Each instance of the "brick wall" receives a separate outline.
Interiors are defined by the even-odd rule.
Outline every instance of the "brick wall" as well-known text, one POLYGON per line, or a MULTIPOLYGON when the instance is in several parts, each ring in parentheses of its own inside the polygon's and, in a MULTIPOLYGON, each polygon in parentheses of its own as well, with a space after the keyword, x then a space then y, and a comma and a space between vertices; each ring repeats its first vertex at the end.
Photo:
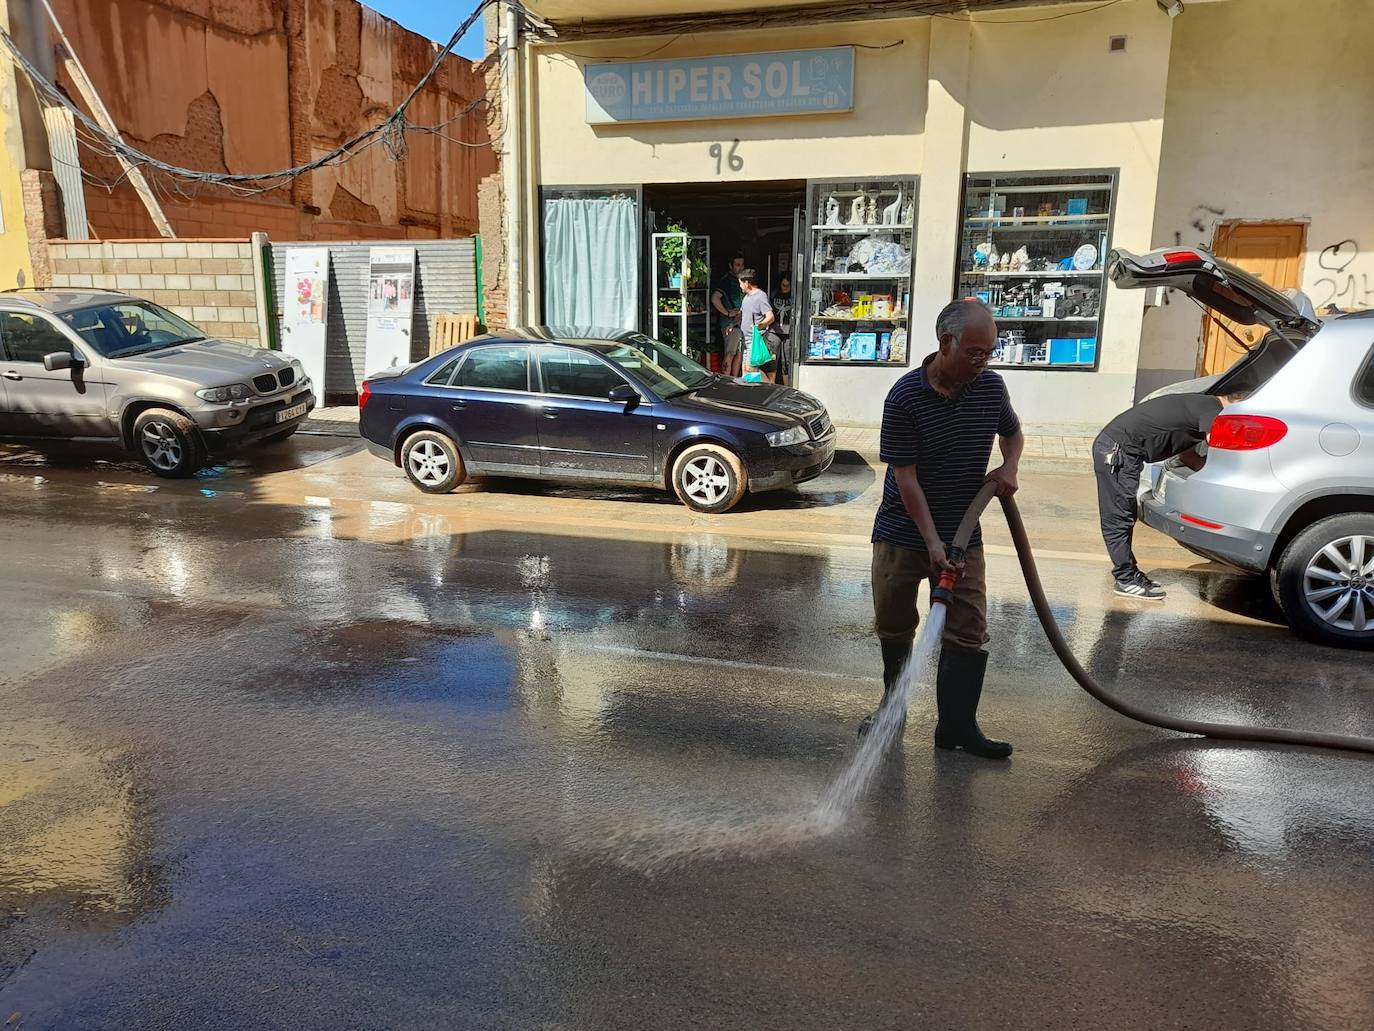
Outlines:
POLYGON ((489 327, 503 327, 508 324, 506 242, 503 200, 502 175, 498 171, 482 179, 478 187, 478 205, 483 254, 481 274, 484 292, 485 324, 489 327))
POLYGON ((250 241, 157 240, 89 242, 49 241, 50 286, 115 290, 150 300, 188 319, 207 335, 256 344, 260 343, 250 241))

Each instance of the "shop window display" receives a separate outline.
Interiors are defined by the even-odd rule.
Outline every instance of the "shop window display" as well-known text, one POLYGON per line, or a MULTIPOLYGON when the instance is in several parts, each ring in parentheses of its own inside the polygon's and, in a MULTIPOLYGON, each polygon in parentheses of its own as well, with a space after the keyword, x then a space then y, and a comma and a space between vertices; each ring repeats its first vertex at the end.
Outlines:
POLYGON ((1001 366, 1091 370, 1097 367, 1105 290, 1104 261, 1109 245, 1115 183, 1112 172, 1064 172, 966 176, 958 276, 958 297, 976 297, 990 307, 998 324, 1000 336, 991 363, 1001 366))
POLYGON ((808 247, 809 271, 803 359, 806 363, 905 365, 908 359, 909 312, 918 184, 914 178, 813 181, 808 188, 808 247))

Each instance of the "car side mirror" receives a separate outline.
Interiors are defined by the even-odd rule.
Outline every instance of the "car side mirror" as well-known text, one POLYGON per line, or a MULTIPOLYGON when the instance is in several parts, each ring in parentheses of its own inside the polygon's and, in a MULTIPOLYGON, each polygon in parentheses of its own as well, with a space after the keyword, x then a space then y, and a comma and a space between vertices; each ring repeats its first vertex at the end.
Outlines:
POLYGON ((44 368, 50 372, 65 370, 85 364, 71 352, 64 351, 51 353, 44 356, 43 361, 44 368))
POLYGON ((638 406, 641 400, 641 396, 638 390, 629 384, 622 384, 611 389, 608 394, 609 400, 616 403, 624 403, 626 412, 631 411, 638 406))

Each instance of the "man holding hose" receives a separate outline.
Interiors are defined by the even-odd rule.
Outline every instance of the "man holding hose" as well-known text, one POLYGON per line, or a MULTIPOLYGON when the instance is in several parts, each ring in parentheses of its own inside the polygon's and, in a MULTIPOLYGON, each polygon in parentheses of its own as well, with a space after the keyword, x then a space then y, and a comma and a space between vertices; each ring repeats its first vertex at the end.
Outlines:
MULTIPOLYGON (((929 580, 932 589, 943 571, 954 568, 946 552, 962 519, 986 481, 996 483, 998 497, 1015 493, 1024 438, 1002 377, 986 368, 997 339, 997 325, 986 306, 970 300, 951 303, 940 312, 935 326, 940 350, 894 384, 884 404, 879 456, 888 466, 873 532, 872 582, 876 629, 883 655, 884 702, 896 686, 900 671, 910 655, 919 619, 917 604, 920 582, 929 580), (1003 464, 987 473, 994 437, 998 437, 1003 464)), ((937 748, 962 750, 981 757, 1002 759, 1011 755, 1012 745, 984 737, 976 718, 988 658, 985 569, 980 527, 969 541, 948 608, 936 684, 938 720, 933 737, 937 748)), ((872 727, 876 713, 860 724, 860 735, 872 727)))

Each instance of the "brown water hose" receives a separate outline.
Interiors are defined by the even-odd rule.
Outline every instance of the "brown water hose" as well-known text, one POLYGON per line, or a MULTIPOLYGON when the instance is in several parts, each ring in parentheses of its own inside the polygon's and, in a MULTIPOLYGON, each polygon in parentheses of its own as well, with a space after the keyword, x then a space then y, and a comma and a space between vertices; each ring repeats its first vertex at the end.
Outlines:
MULTIPOLYGON (((1091 677, 1075 656, 1052 612, 1041 581, 1021 514, 1013 498, 1001 498, 1004 513, 1033 606, 1055 654, 1078 685, 1099 702, 1132 720, 1164 729, 1213 739, 1341 750, 1374 754, 1374 738, 1276 728, 1216 723, 1154 713, 1109 691, 1091 677)), ((951 551, 957 554, 965 547, 983 511, 995 495, 995 487, 989 484, 978 494, 955 535, 951 551)))

